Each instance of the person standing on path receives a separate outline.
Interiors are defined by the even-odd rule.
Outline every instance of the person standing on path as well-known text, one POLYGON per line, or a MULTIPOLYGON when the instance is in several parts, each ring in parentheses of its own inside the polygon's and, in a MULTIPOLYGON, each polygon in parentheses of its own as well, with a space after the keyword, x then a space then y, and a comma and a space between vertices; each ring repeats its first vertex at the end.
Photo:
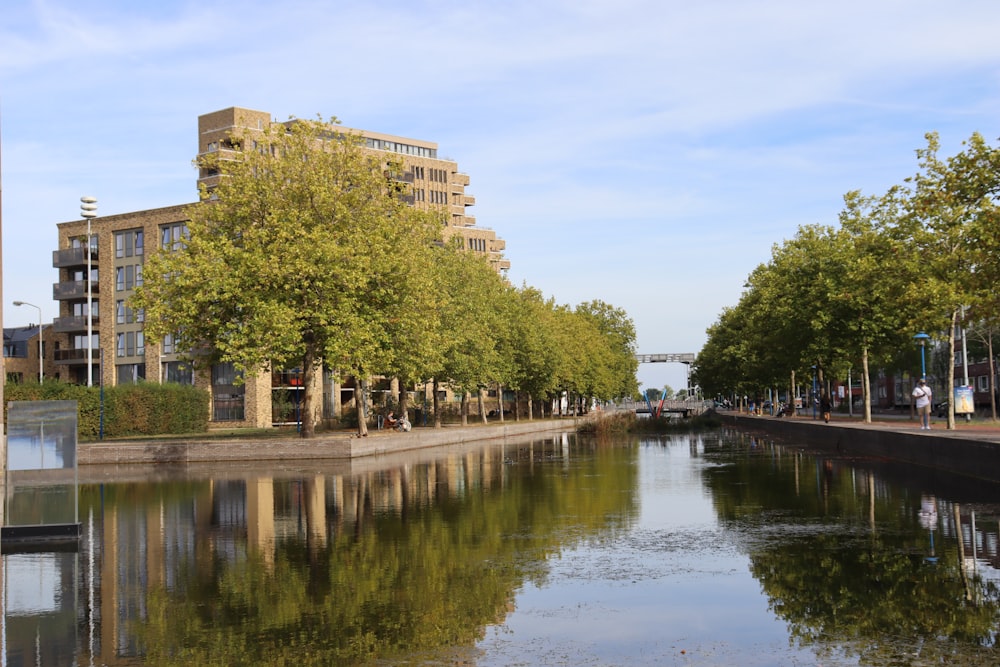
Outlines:
POLYGON ((924 378, 921 378, 911 394, 915 399, 917 412, 921 421, 921 430, 930 430, 930 415, 932 400, 932 390, 927 384, 924 378))
POLYGON ((823 419, 825 423, 830 423, 832 404, 829 394, 824 390, 821 395, 820 400, 820 411, 822 414, 823 419))

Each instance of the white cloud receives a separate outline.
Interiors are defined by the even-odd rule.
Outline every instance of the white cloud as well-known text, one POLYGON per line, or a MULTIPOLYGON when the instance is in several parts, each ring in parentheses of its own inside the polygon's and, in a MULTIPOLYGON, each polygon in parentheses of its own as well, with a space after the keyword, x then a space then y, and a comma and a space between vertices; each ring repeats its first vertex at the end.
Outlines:
MULTIPOLYGON (((806 3, 795 1, 545 0, 472 3, 449 0, 335 4, 320 0, 136 3, 119 0, 36 0, 5 6, 0 21, 0 120, 3 124, 5 295, 42 304, 48 319, 57 313, 51 294, 55 222, 75 218, 80 194, 95 194, 107 214, 194 200, 193 158, 197 115, 233 105, 264 109, 279 118, 338 115, 346 125, 432 140, 470 176, 477 220, 505 237, 513 275, 568 303, 602 297, 632 313, 644 352, 692 351, 723 307, 738 299, 744 278, 802 223, 833 222, 847 189, 879 192, 916 170, 914 155, 926 131, 940 130, 946 154, 974 131, 999 136, 1000 5, 991 0, 806 3)), ((26 314, 3 304, 7 323, 22 323, 26 314)))

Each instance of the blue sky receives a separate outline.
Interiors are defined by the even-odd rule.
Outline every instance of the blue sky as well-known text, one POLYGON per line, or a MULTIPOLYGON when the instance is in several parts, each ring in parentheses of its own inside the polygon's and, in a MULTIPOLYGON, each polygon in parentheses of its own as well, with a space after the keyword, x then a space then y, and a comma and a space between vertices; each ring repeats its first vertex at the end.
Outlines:
MULTIPOLYGON (((36 309, 11 306, 14 299, 41 305, 46 322, 58 314, 52 294, 56 223, 78 218, 80 195, 96 196, 102 216, 195 201, 196 117, 231 105, 269 111, 275 118, 337 116, 346 126, 429 140, 470 175, 476 221, 506 239, 511 281, 535 286, 562 304, 601 299, 626 310, 636 323, 639 353, 698 352, 721 310, 738 302, 746 276, 802 224, 835 223, 845 193, 856 188, 875 195, 916 172, 915 150, 925 145, 925 132, 940 132, 943 156, 955 153, 974 131, 994 143, 1000 132, 1000 4, 994 0, 843 0, 831 4, 778 0, 555 0, 356 2, 230 0, 141 3, 123 0, 6 0, 0 13, 0 134, 2 138, 4 326, 35 323, 36 309)), ((639 367, 642 385, 684 387, 684 366, 652 364, 639 367)))

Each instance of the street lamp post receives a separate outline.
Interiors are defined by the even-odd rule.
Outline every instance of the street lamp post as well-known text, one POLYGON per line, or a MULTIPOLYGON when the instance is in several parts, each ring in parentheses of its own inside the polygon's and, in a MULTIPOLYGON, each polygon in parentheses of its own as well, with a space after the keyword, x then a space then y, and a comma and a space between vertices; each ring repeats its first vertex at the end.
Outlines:
POLYGON ((92 302, 92 259, 91 220, 97 216, 97 199, 91 196, 85 196, 80 198, 81 204, 81 216, 87 219, 87 231, 85 248, 87 264, 86 290, 87 294, 87 338, 86 342, 87 378, 87 387, 93 386, 92 369, 92 351, 93 325, 92 302))
POLYGON ((926 341, 930 339, 930 336, 924 332, 921 332, 913 336, 919 342, 921 350, 921 377, 926 378, 925 349, 926 341))
POLYGON ((38 346, 39 368, 39 384, 43 384, 43 353, 42 330, 42 312, 40 307, 31 303, 20 301, 14 301, 13 306, 29 306, 35 308, 38 312, 38 346))

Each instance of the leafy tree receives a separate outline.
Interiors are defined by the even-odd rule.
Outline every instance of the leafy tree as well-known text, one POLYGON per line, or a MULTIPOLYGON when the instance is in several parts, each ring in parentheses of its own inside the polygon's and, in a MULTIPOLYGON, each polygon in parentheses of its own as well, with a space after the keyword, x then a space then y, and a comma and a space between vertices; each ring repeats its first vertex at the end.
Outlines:
MULTIPOLYGON (((336 120, 327 123, 317 120, 272 124, 268 130, 246 130, 230 137, 237 155, 224 150, 200 157, 198 167, 219 173, 218 185, 210 191, 202 189, 202 202, 188 209, 190 240, 177 252, 157 252, 147 259, 144 284, 137 292, 133 305, 145 311, 147 336, 154 341, 167 333, 179 333, 189 345, 211 351, 208 359, 233 362, 236 367, 255 374, 273 366, 300 366, 305 370, 303 436, 313 436, 316 413, 314 372, 321 363, 364 377, 391 366, 400 353, 400 332, 424 330, 423 319, 433 316, 432 293, 424 289, 430 249, 442 226, 435 215, 410 207, 399 197, 401 188, 393 176, 399 167, 363 150, 359 137, 336 131, 336 120)), ((359 431, 365 432, 365 418, 360 414, 359 431)))

